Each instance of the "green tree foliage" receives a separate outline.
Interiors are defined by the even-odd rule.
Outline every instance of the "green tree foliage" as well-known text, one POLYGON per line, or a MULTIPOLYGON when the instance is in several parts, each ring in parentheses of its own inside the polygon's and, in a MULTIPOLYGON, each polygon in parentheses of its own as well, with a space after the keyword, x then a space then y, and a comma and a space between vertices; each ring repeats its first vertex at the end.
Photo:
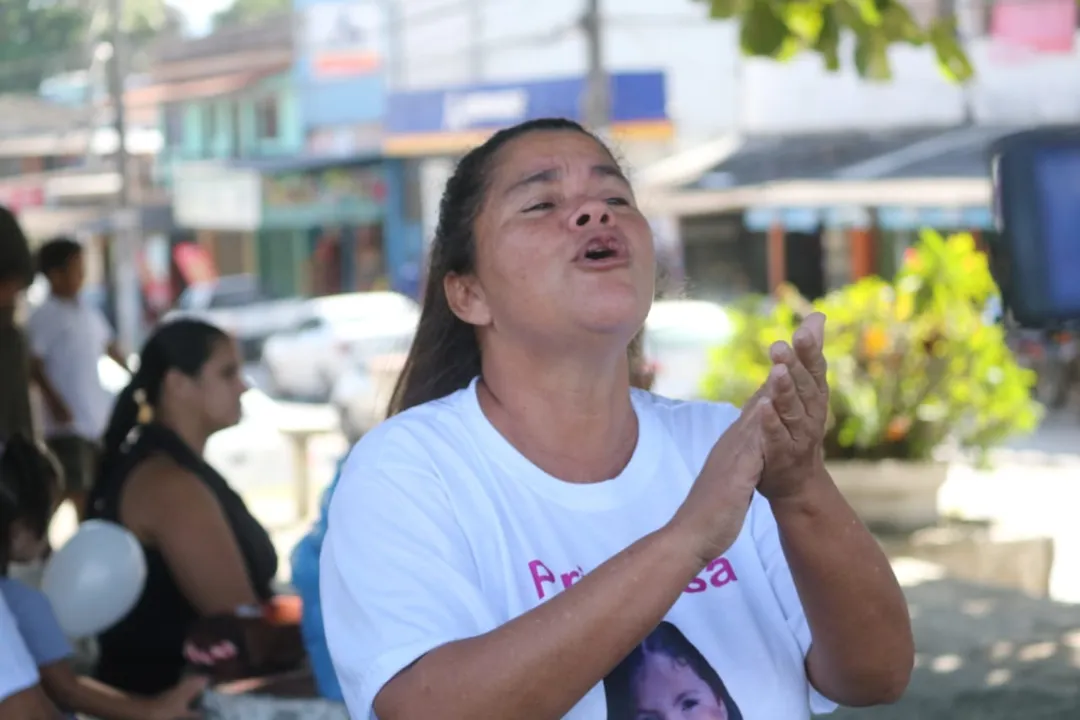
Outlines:
POLYGON ((23 92, 36 92, 42 79, 56 73, 84 66, 87 53, 85 30, 88 16, 79 7, 55 3, 39 3, 26 0, 0 0, 0 93, 23 92))
POLYGON ((711 18, 736 20, 740 25, 740 41, 743 52, 749 55, 787 60, 802 52, 815 52, 821 55, 827 68, 833 72, 840 68, 840 37, 849 33, 856 38, 852 60, 862 78, 884 82, 892 77, 887 50, 894 44, 930 45, 935 51, 940 68, 946 77, 959 82, 967 81, 973 74, 973 69, 957 36, 955 17, 942 16, 923 27, 914 19, 902 0, 701 0, 709 5, 711 18))
POLYGON ((250 22, 269 16, 285 12, 291 9, 292 5, 291 0, 234 0, 232 5, 215 15, 213 22, 214 29, 217 30, 250 22))

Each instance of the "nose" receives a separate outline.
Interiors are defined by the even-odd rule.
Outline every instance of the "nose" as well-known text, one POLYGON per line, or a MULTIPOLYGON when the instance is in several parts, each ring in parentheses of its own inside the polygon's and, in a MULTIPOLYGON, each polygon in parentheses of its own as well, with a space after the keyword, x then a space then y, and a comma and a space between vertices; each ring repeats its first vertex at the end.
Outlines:
POLYGON ((580 207, 578 211, 571 216, 571 223, 578 228, 582 228, 594 224, 602 226, 611 226, 614 222, 614 216, 607 204, 599 200, 588 200, 580 207))

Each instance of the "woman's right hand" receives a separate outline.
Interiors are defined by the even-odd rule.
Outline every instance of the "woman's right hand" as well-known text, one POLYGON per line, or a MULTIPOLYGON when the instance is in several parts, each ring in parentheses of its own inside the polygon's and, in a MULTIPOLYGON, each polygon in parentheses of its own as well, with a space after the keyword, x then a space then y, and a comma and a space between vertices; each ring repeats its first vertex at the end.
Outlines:
POLYGON ((703 567, 727 551, 739 535, 764 466, 760 413, 762 406, 770 401, 758 393, 748 402, 738 418, 722 435, 713 447, 689 494, 669 525, 670 529, 681 537, 703 567))

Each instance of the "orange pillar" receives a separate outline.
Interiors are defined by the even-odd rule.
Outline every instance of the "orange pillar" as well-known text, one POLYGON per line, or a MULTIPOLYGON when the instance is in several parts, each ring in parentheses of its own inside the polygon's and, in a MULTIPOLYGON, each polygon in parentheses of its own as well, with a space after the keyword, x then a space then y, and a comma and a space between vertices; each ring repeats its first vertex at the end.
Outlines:
POLYGON ((786 263, 785 230, 783 225, 778 221, 772 224, 767 233, 767 252, 768 284, 770 293, 775 293, 786 280, 786 263))
POLYGON ((852 280, 854 281, 873 274, 875 270, 874 253, 874 244, 872 231, 868 228, 854 228, 849 231, 850 247, 851 270, 852 280))
POLYGON ((984 237, 982 231, 977 229, 971 231, 971 234, 975 243, 976 248, 980 251, 986 253, 987 249, 984 237))

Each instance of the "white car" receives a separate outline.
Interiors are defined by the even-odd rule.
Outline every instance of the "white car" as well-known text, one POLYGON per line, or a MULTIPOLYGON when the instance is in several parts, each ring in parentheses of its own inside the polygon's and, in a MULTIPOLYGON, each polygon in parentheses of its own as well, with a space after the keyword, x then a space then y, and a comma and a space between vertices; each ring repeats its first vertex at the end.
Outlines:
MULTIPOLYGON (((645 358, 655 372, 653 391, 664 396, 680 399, 694 399, 700 396, 700 385, 708 366, 710 349, 727 341, 731 336, 733 329, 730 318, 722 306, 712 302, 691 300, 655 301, 646 321, 644 343, 645 358)), ((353 442, 384 419, 387 407, 411 341, 411 333, 392 347, 392 338, 387 338, 386 352, 361 358, 342 373, 332 392, 330 402, 338 414, 342 432, 353 442)))
MULTIPOLYGON (((280 430, 283 411, 276 402, 257 389, 246 390, 241 399, 242 417, 238 424, 215 433, 208 441, 204 455, 207 462, 223 475, 236 490, 242 494, 252 488, 276 485, 292 485, 296 468, 294 446, 280 430)), ((99 375, 103 387, 115 396, 130 382, 130 374, 107 356, 99 360, 99 375)))
POLYGON ((339 378, 366 343, 375 342, 389 334, 414 328, 419 317, 419 306, 406 296, 390 292, 371 292, 339 295, 309 300, 308 316, 295 331, 276 334, 265 343, 262 353, 262 370, 272 392, 295 397, 323 400, 328 398, 339 378))
POLYGON ((356 362, 342 374, 335 386, 329 402, 338 414, 341 431, 350 442, 356 441, 385 418, 389 402, 405 359, 408 346, 406 342, 402 351, 386 353, 356 362))
POLYGON ((729 340, 733 332, 732 320, 722 306, 712 302, 697 300, 662 300, 654 303, 645 324, 644 347, 646 360, 651 363, 655 376, 652 391, 660 395, 677 399, 695 399, 700 397, 700 385, 708 367, 709 350, 729 340))

